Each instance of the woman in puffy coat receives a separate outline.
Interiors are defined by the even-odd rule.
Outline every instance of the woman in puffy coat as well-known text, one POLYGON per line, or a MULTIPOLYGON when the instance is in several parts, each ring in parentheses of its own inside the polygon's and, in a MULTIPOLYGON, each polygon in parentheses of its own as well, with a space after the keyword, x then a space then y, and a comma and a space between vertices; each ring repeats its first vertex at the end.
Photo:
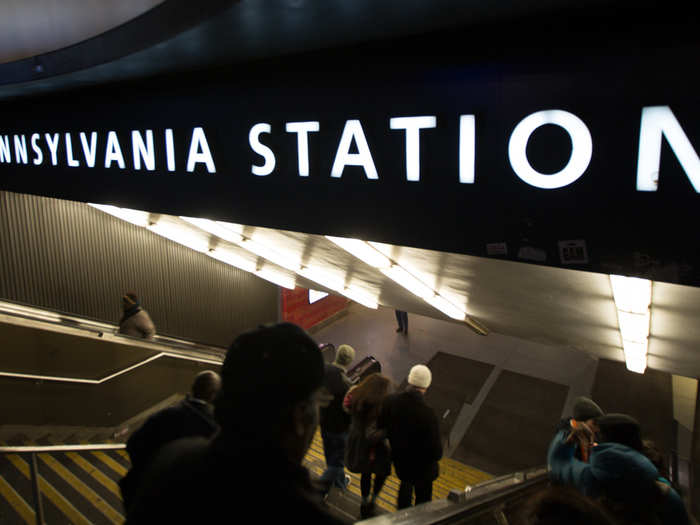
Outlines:
POLYGON ((356 386, 350 389, 345 397, 343 404, 345 410, 352 415, 352 420, 346 450, 346 466, 351 472, 361 473, 361 493, 362 497, 361 514, 362 519, 372 516, 376 498, 391 470, 391 462, 389 446, 385 435, 377 430, 376 423, 384 398, 392 391, 392 381, 383 375, 376 373, 367 377, 356 386), (372 474, 374 474, 374 485, 372 488, 372 474))

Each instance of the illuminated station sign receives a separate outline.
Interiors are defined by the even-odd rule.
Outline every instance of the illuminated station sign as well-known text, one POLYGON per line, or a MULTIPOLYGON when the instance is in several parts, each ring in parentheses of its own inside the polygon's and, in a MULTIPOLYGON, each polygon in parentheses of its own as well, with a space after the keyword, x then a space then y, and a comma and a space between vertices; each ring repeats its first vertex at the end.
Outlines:
POLYGON ((657 65, 656 73, 623 65, 578 71, 538 68, 425 68, 409 73, 393 71, 353 77, 342 71, 291 74, 279 79, 273 71, 244 81, 223 75, 175 85, 156 79, 134 85, 105 86, 0 103, 0 189, 151 211, 307 232, 357 238, 437 250, 700 285, 700 252, 688 231, 699 222, 700 164, 700 125, 697 81, 684 76, 672 66, 657 65))

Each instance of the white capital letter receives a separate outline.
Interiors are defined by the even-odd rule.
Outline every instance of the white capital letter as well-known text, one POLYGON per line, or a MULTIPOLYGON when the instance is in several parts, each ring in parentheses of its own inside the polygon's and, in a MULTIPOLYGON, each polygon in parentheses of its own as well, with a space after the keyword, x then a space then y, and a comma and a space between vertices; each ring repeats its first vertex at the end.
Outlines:
POLYGON ((46 141, 51 153, 52 165, 55 166, 57 165, 57 155, 59 140, 59 134, 57 133, 54 134, 53 137, 48 133, 46 133, 45 136, 46 141))
POLYGON ((508 151, 511 165, 517 176, 530 185, 545 189, 554 189, 569 185, 583 175, 590 162, 592 154, 592 139, 588 129, 583 121, 571 113, 561 110, 546 110, 534 113, 523 119, 515 128, 510 138, 508 151), (552 124, 562 127, 570 136, 572 143, 572 151, 568 164, 560 171, 554 174, 548 175, 540 173, 533 169, 528 160, 526 151, 527 143, 534 130, 545 124, 552 124))
POLYGON ((249 143, 254 152, 260 155, 264 158, 265 162, 263 166, 252 165, 251 170, 254 175, 261 176, 267 176, 274 170, 276 162, 274 154, 271 149, 260 142, 259 139, 260 134, 265 133, 271 133, 271 126, 267 123, 258 123, 251 127, 249 134, 249 143))
POLYGON ((87 166, 91 168, 95 167, 96 154, 97 132, 91 132, 90 139, 90 146, 87 142, 87 137, 85 133, 81 131, 80 135, 81 143, 83 151, 87 166))
POLYGON ((320 129, 320 123, 317 121, 309 121, 307 122, 292 122, 286 123, 286 131, 290 133, 297 133, 298 159, 298 164, 299 176, 309 176, 309 164, 308 141, 308 132, 318 132, 320 129))
POLYGON ((344 169, 346 165, 357 166, 362 166, 368 179, 378 179, 378 175, 360 122, 359 120, 347 120, 339 144, 333 166, 331 172, 331 177, 337 178, 341 177, 344 169), (354 138, 359 153, 350 154, 349 150, 354 138))
POLYGON ((31 142, 32 148, 36 155, 36 156, 33 160, 33 165, 38 165, 42 164, 43 160, 43 153, 39 146, 38 147, 37 141, 41 139, 40 134, 34 133, 31 137, 31 142))
POLYGON ((143 159, 145 166, 148 171, 153 171, 155 168, 155 157, 153 135, 153 130, 146 130, 146 143, 144 143, 143 137, 139 131, 133 129, 132 134, 132 149, 134 165, 135 170, 141 170, 141 159, 143 159))
POLYGON ((70 133, 66 133, 65 136, 66 148, 67 162, 69 167, 79 167, 79 161, 73 158, 72 143, 70 133))
POLYGON ((176 168, 174 150, 173 129, 166 129, 165 132, 166 152, 167 164, 167 168, 169 172, 174 172, 176 168))
POLYGON ((117 135, 115 131, 108 131, 105 161, 105 168, 109 168, 112 162, 116 161, 121 169, 125 169, 125 164, 117 135))
POLYGON ((216 170, 213 159, 211 155, 206 136, 202 127, 197 127, 193 129, 193 133, 188 156, 187 166, 186 170, 189 172, 193 172, 196 163, 205 163, 209 173, 215 173, 216 170))
POLYGON ((652 106, 643 108, 642 112, 638 158, 637 181, 637 191, 656 191, 658 184, 658 174, 660 170, 660 164, 662 135, 666 137, 668 142, 694 188, 696 192, 700 193, 700 160, 691 143, 672 112, 669 106, 652 106))
POLYGON ((0 162, 7 163, 11 163, 11 150, 9 144, 9 139, 8 135, 3 135, 5 136, 0 136, 0 162))
POLYGON ((28 164, 27 153, 27 148, 26 139, 25 135, 17 136, 19 135, 14 135, 14 140, 15 158, 17 163, 21 162, 24 164, 28 164))
POLYGON ((390 118, 390 129, 394 130, 399 129, 405 130, 406 134, 406 173, 408 181, 420 181, 420 129, 436 128, 436 116, 422 116, 420 117, 400 117, 390 118))
POLYGON ((470 184, 474 183, 475 177, 475 115, 460 115, 459 153, 459 177, 460 183, 466 183, 470 184))

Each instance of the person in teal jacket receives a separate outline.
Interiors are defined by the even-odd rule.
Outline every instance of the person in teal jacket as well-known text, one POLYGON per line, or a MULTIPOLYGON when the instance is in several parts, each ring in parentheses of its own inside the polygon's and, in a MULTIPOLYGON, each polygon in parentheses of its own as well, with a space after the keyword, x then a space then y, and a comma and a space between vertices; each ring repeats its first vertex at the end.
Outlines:
POLYGON ((687 512, 678 493, 661 478, 658 470, 649 459, 642 454, 638 422, 625 414, 609 414, 597 419, 600 435, 599 444, 594 443, 594 434, 584 425, 578 425, 576 429, 559 429, 549 447, 547 460, 552 482, 556 484, 572 486, 590 498, 603 501, 615 514, 632 523, 644 523, 670 525, 689 525, 687 512), (574 456, 580 442, 590 447, 589 462, 581 461, 574 456), (639 440, 639 449, 635 446, 639 440))

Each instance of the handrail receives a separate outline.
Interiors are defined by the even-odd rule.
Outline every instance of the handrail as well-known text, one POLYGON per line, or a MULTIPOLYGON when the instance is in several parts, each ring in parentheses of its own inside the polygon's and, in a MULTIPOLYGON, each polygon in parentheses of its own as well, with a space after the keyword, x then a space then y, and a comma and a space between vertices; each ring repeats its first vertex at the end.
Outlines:
POLYGON ((360 522, 366 525, 433 525, 465 520, 483 515, 490 512, 498 524, 508 523, 504 513, 505 501, 547 482, 549 478, 547 467, 538 467, 532 469, 507 475, 480 483, 474 486, 467 486, 464 491, 455 490, 451 491, 447 499, 430 502, 406 509, 387 515, 382 515, 360 522))
POLYGON ((91 451, 98 450, 116 450, 125 449, 126 445, 122 443, 110 444, 109 442, 104 444, 69 445, 35 446, 0 446, 0 454, 19 453, 32 453, 55 452, 91 451))
MULTIPOLYGON (((18 302, 1 299, 0 304, 0 314, 8 315, 32 321, 37 321, 59 326, 73 328, 100 335, 107 334, 130 340, 138 338, 118 333, 118 325, 104 321, 56 310, 34 306, 18 302)), ((156 342, 168 346, 184 348, 193 348, 202 352, 219 352, 226 349, 214 345, 206 344, 195 341, 163 334, 157 334, 151 342, 156 342)))

